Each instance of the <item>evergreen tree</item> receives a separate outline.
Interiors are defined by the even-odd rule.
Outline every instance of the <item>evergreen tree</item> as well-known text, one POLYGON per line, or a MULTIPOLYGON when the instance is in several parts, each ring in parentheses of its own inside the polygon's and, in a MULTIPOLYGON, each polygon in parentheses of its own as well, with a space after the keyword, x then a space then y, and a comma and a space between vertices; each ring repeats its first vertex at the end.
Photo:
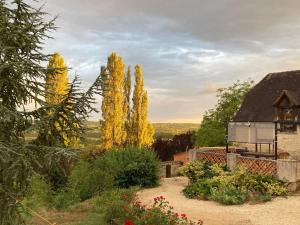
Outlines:
POLYGON ((148 108, 148 102, 147 93, 144 89, 144 82, 142 74, 142 70, 140 65, 136 65, 135 68, 135 86, 133 94, 133 98, 132 119, 131 117, 132 125, 132 135, 131 139, 133 144, 140 147, 143 146, 148 146, 152 144, 153 140, 153 129, 152 125, 148 122, 147 114, 148 108))
POLYGON ((104 92, 102 103, 102 116, 103 120, 101 122, 102 148, 107 149, 111 148, 114 146, 119 146, 123 144, 125 140, 126 136, 125 128, 124 123, 126 116, 124 113, 124 100, 125 102, 124 94, 125 72, 125 66, 122 58, 115 53, 112 53, 108 58, 106 69, 107 77, 106 84, 107 88, 104 92))
POLYGON ((102 77, 99 77, 87 92, 83 93, 78 89, 79 82, 77 78, 71 83, 63 100, 57 104, 51 105, 45 103, 45 76, 47 69, 40 65, 48 61, 48 55, 43 54, 43 41, 49 37, 48 33, 54 29, 54 20, 45 21, 44 17, 46 13, 27 4, 22 0, 15 0, 9 3, 0 0, 0 117, 0 225, 8 225, 23 224, 21 215, 23 212, 21 203, 28 190, 30 176, 34 173, 42 174, 46 167, 53 167, 60 168, 61 162, 70 159, 74 159, 74 152, 52 145, 56 139, 64 140, 56 124, 62 121, 68 123, 63 132, 69 137, 84 132, 83 125, 90 111, 95 111, 91 104, 95 102, 93 97, 95 93, 101 94, 102 77), (26 143, 23 136, 27 130, 36 128, 40 131, 38 137, 33 143, 26 143), (25 110, 25 106, 31 102, 36 103, 41 107, 33 111, 25 110))

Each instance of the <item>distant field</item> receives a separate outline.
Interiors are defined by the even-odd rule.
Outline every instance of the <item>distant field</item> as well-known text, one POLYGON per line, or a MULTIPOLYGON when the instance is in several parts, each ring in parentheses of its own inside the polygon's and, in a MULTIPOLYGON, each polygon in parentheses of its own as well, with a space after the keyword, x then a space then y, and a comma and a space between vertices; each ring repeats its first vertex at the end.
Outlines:
POLYGON ((196 130, 199 128, 199 124, 189 123, 153 123, 153 125, 155 129, 155 137, 170 138, 172 138, 174 135, 179 134, 186 133, 187 131, 191 131, 196 130))
MULTIPOLYGON (((153 124, 155 131, 155 138, 162 137, 160 138, 168 139, 173 137, 174 135, 179 134, 186 133, 184 132, 196 130, 199 128, 199 124, 193 123, 153 123, 153 124)), ((86 134, 86 138, 89 139, 88 142, 94 142, 98 143, 97 139, 99 139, 100 135, 99 122, 96 122, 90 121, 88 122, 87 123, 87 128, 88 130, 86 134)))
MULTIPOLYGON (((161 137, 161 138, 165 139, 169 139, 173 137, 174 135, 184 133, 188 131, 192 131, 198 129, 199 125, 200 124, 188 123, 153 123, 153 124, 155 131, 155 138, 161 137)), ((88 145, 99 145, 100 143, 100 138, 101 134, 100 131, 99 122, 89 121, 87 123, 87 131, 85 136, 86 142, 83 144, 88 145)), ((31 133, 26 134, 26 140, 30 140, 36 137, 36 133, 35 132, 31 132, 31 133)))

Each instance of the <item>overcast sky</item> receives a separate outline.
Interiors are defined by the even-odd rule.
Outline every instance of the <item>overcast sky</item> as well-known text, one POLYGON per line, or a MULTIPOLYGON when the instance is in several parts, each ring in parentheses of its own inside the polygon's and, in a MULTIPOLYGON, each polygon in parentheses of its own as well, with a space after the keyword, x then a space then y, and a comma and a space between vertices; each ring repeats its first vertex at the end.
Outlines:
MULTIPOLYGON (((300 16, 299 12, 300 0, 145 0, 47 0, 45 9, 53 15, 59 16, 55 24, 60 28, 52 35, 55 39, 46 42, 47 52, 60 52, 65 58, 68 64, 72 69, 71 74, 76 71, 87 84, 92 82, 99 73, 100 66, 106 64, 107 56, 114 50, 124 58, 127 65, 142 64, 146 88, 149 94, 149 114, 151 122, 200 122, 204 112, 216 104, 216 89, 230 85, 238 79, 243 81, 249 78, 258 81, 271 72, 300 69, 300 16)), ((92 120, 98 120, 101 115, 93 115, 92 120)))

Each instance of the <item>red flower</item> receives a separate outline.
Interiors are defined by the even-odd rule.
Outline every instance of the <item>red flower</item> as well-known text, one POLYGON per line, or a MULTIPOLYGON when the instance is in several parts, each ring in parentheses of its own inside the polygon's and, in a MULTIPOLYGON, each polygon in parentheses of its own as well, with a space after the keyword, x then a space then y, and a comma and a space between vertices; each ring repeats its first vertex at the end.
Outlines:
POLYGON ((124 223, 124 225, 134 225, 134 224, 131 220, 127 219, 126 219, 124 223))

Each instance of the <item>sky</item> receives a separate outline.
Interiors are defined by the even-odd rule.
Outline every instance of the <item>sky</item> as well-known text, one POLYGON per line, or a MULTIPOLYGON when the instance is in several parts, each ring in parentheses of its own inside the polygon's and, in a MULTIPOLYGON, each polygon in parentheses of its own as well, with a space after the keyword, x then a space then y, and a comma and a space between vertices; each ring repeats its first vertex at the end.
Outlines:
MULTIPOLYGON (((237 80, 245 81, 251 79, 257 82, 270 72, 275 72, 300 69, 300 16, 299 12, 300 0, 145 0, 47 0, 44 9, 54 16, 58 15, 56 22, 57 30, 52 35, 54 39, 46 41, 46 51, 62 53, 71 69, 70 74, 78 73, 86 86, 92 83, 99 73, 101 65, 105 65, 109 54, 114 51, 123 57, 125 63, 133 68, 135 64, 141 64, 145 81, 145 86, 149 95, 149 117, 152 122, 192 122, 199 123, 205 111, 215 106, 217 100, 216 89, 230 86, 237 80)), ((90 120, 100 120, 100 114, 93 114, 90 120)), ((99 110, 101 100, 99 96, 99 110)))

